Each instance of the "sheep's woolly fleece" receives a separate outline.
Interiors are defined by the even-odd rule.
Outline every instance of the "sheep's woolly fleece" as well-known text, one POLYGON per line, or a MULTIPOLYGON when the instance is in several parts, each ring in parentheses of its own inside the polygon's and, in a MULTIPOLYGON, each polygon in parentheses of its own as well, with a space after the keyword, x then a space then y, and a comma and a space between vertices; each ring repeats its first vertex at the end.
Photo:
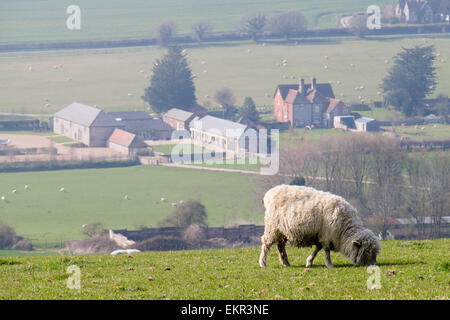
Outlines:
POLYGON ((380 250, 378 241, 373 233, 364 227, 361 220, 358 216, 356 209, 341 197, 327 192, 319 191, 309 187, 281 185, 273 188, 265 194, 263 202, 266 209, 265 218, 265 232, 262 238, 263 245, 269 246, 285 239, 295 246, 302 247, 321 244, 325 249, 341 252, 355 264, 363 264, 368 263, 367 259, 372 260, 380 250), (356 242, 365 250, 355 250, 354 246, 356 242))

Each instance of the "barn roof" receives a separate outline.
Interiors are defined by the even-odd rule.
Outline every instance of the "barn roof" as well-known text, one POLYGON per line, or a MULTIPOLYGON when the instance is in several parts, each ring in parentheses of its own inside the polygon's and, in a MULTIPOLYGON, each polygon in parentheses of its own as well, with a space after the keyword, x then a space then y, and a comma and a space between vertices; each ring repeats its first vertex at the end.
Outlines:
POLYGON ((131 133, 120 129, 115 129, 111 135, 108 140, 108 142, 115 143, 115 144, 129 148, 130 147, 146 147, 147 145, 134 134, 131 133))
POLYGON ((240 138, 247 128, 246 125, 219 118, 211 116, 206 116, 198 120, 194 120, 190 123, 191 127, 196 129, 201 130, 215 134, 219 134, 225 137, 232 138, 240 138))
POLYGON ((117 120, 117 119, 121 119, 122 121, 139 120, 145 120, 152 119, 152 118, 149 114, 144 111, 121 111, 119 112, 108 112, 107 114, 117 120))
POLYGON ((192 112, 190 112, 180 109, 177 108, 173 108, 168 111, 167 112, 164 116, 172 118, 178 120, 182 121, 186 121, 194 115, 192 112))
POLYGON ((91 127, 95 126, 97 127, 114 126, 118 125, 114 119, 108 115, 101 110, 97 108, 86 105, 79 103, 75 102, 73 103, 54 114, 54 117, 60 118, 86 127, 91 127))

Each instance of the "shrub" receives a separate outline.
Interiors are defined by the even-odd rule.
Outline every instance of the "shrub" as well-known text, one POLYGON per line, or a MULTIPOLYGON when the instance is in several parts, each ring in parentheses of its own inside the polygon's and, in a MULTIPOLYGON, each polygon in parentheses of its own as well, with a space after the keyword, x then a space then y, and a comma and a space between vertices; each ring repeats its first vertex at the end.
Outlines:
POLYGON ((168 217, 158 223, 158 227, 177 227, 186 228, 194 224, 204 226, 208 225, 206 223, 207 214, 204 206, 197 200, 188 200, 179 205, 168 217))
POLYGON ((305 178, 302 176, 298 177, 297 177, 293 179, 290 183, 290 185, 304 186, 306 183, 305 178))
POLYGON ((29 251, 33 250, 33 246, 31 242, 29 240, 23 239, 15 243, 11 248, 12 249, 21 250, 25 250, 29 251))
POLYGON ((104 236, 107 234, 107 230, 106 230, 101 222, 91 222, 93 223, 86 224, 83 228, 83 234, 85 234, 89 236, 90 237, 100 236, 104 236))
POLYGON ((7 223, 1 222, 0 223, 0 249, 11 249, 16 243, 20 242, 23 238, 17 235, 13 228, 10 227, 7 223))
POLYGON ((198 225, 192 225, 187 228, 183 234, 183 240, 190 242, 201 242, 206 240, 207 238, 206 230, 198 225))

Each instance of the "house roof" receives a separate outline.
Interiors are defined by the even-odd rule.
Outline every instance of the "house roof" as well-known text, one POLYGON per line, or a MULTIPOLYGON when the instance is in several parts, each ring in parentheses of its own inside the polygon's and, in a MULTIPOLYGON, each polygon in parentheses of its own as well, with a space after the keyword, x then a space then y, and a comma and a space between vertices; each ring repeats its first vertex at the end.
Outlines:
POLYGON ((186 121, 194 115, 192 112, 190 112, 176 108, 172 108, 165 114, 163 115, 171 118, 182 121, 186 121))
POLYGON ((147 145, 134 134, 131 133, 120 129, 115 129, 109 138, 108 141, 124 147, 146 147, 147 145))
POLYGON ((290 104, 305 103, 305 102, 308 103, 310 102, 306 99, 306 97, 301 94, 300 93, 298 90, 291 89, 290 88, 286 97, 285 102, 290 104))
MULTIPOLYGON (((324 96, 330 98, 335 98, 335 97, 331 84, 327 83, 317 83, 316 85, 316 89, 324 96)), ((286 99, 287 93, 288 95, 290 89, 298 91, 299 89, 299 84, 285 84, 283 85, 278 85, 275 91, 274 95, 274 97, 278 89, 279 91, 280 89, 280 93, 284 101, 286 99)), ((307 93, 311 88, 311 84, 305 84, 305 89, 307 93)))
POLYGON ((97 126, 95 127, 110 126, 116 126, 118 125, 114 119, 106 114, 102 110, 90 106, 75 102, 73 103, 54 114, 54 117, 60 118, 83 126, 90 127, 97 126))
POLYGON ((149 114, 144 111, 121 111, 119 112, 108 112, 107 114, 117 120, 117 119, 121 119, 122 121, 135 120, 145 120, 152 119, 152 118, 149 114))
POLYGON ((242 124, 219 118, 211 116, 205 116, 203 118, 191 121, 190 126, 193 128, 204 131, 230 138, 240 138, 247 128, 247 126, 242 124))
POLYGON ((319 90, 315 89, 313 90, 311 90, 307 91, 306 95, 306 99, 314 103, 326 103, 329 101, 329 97, 325 97, 319 90))
POLYGON ((341 104, 344 105, 345 105, 341 100, 337 99, 335 99, 331 98, 330 100, 329 98, 329 105, 326 111, 328 113, 332 112, 337 106, 341 104))

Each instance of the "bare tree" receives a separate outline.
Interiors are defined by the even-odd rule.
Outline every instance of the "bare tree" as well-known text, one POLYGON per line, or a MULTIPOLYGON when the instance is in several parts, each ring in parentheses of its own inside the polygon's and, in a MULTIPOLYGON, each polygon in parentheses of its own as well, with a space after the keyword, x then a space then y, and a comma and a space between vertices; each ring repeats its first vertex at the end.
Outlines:
POLYGON ((194 22, 191 27, 192 33, 199 43, 204 39, 205 34, 211 31, 212 27, 210 23, 206 21, 197 21, 199 22, 194 22))
POLYGON ((358 37, 362 38, 366 34, 368 30, 367 25, 367 16, 365 15, 361 15, 357 14, 359 15, 353 15, 349 22, 349 30, 353 33, 358 37))
POLYGON ((239 30, 246 33, 251 36, 252 39, 256 41, 261 34, 267 23, 267 17, 265 13, 261 12, 255 12, 257 13, 252 13, 247 15, 243 17, 239 23, 239 30))
POLYGON ((168 46, 168 45, 172 39, 175 33, 176 26, 175 22, 171 20, 167 20, 156 26, 156 36, 158 43, 162 46, 168 46))
POLYGON ((270 20, 270 27, 273 32, 283 34, 287 40, 291 36, 304 32, 307 28, 307 21, 303 15, 303 14, 297 11, 286 11, 288 12, 283 12, 274 16, 270 20))

